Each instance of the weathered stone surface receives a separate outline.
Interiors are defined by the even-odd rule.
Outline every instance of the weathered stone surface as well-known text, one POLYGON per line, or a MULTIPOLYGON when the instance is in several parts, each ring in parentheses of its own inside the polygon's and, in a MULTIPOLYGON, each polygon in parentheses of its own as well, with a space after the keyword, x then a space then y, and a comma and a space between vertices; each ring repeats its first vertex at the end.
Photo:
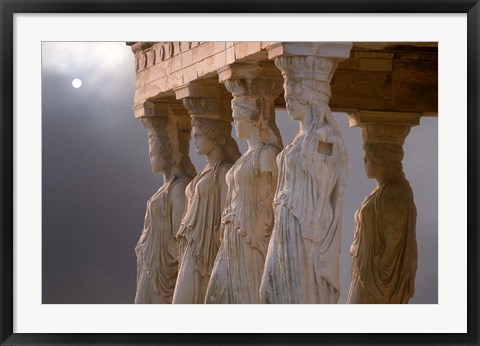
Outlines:
POLYGON ((188 110, 192 118, 200 118, 224 121, 230 123, 232 119, 231 112, 231 95, 222 84, 220 84, 214 80, 204 80, 197 83, 192 83, 176 88, 175 91, 177 99, 183 100, 183 104, 188 110))
POLYGON ((277 175, 276 155, 283 149, 279 131, 275 123, 274 99, 282 92, 282 77, 268 78, 263 67, 257 64, 236 63, 219 72, 220 79, 233 96, 232 104, 233 116, 238 137, 247 140, 248 149, 225 175, 228 189, 225 208, 222 216, 223 238, 208 286, 205 303, 221 303, 256 304, 260 303, 259 291, 267 248, 273 224, 273 210, 272 203, 276 187, 277 175))
POLYGON ((362 131, 366 176, 377 180, 377 186, 365 199, 355 214, 356 227, 353 242, 350 250, 352 257, 352 280, 347 301, 351 304, 393 304, 408 303, 415 290, 415 276, 417 267, 416 226, 416 210, 411 187, 404 175, 401 162, 403 158, 403 143, 412 126, 418 124, 419 115, 397 113, 386 115, 379 112, 359 112, 350 116, 350 125, 360 127, 362 131))
POLYGON ((152 169, 165 174, 165 183, 147 206, 147 217, 137 253, 139 268, 136 302, 172 302, 173 276, 161 271, 165 262, 173 269, 176 265, 163 258, 160 267, 158 254, 173 254, 169 247, 171 240, 153 240, 154 230, 168 222, 177 228, 180 270, 173 299, 174 303, 336 303, 339 295, 338 266, 343 194, 346 176, 346 152, 330 110, 350 112, 350 125, 362 127, 367 176, 377 179, 378 186, 365 200, 356 214, 357 228, 351 250, 353 258, 352 282, 348 302, 353 303, 406 303, 413 294, 416 265, 415 220, 416 212, 411 189, 401 166, 403 140, 422 115, 436 115, 438 108, 438 44, 433 42, 131 42, 136 71, 134 113, 149 128, 152 169), (176 194, 170 188, 174 182, 167 173, 178 166, 178 157, 182 158, 180 172, 191 178, 195 173, 188 156, 192 119, 196 153, 207 157, 207 165, 186 188, 186 207, 180 227, 177 212, 168 220, 155 216, 155 209, 182 210, 168 197, 176 194), (276 166, 273 159, 283 145, 274 120, 275 108, 287 108, 290 117, 299 123, 298 135, 280 154, 276 166), (230 135, 232 119, 239 137, 247 140, 249 149, 227 174, 239 155, 238 148, 230 135), (165 147, 175 154, 177 161, 157 155, 165 147), (160 136, 160 124, 169 124, 169 134, 160 136), (170 289, 159 294, 157 278, 163 278, 162 285, 170 289), (368 256, 372 251, 383 256, 368 256))
MULTIPOLYGON (((335 73, 330 106, 335 111, 362 109, 385 111, 419 112, 434 115, 438 111, 437 42, 353 42, 353 48, 339 65, 335 73), (424 75, 410 78, 407 71, 420 72, 424 75)), ((150 42, 131 43, 136 59, 137 80, 136 85, 135 104, 166 93, 170 93, 173 89, 201 78, 211 78, 217 74, 217 70, 235 62, 247 61, 252 62, 264 62, 278 54, 290 55, 305 54, 329 56, 336 54, 352 43, 323 42, 314 49, 308 47, 308 43, 282 42, 150 42)), ((285 100, 281 97, 276 100, 276 107, 285 108, 285 100)))
POLYGON ((290 117, 299 122, 299 131, 296 137, 281 153, 277 159, 279 171, 278 185, 274 201, 274 226, 269 246, 260 290, 261 300, 266 303, 337 303, 340 293, 339 269, 342 210, 342 200, 346 182, 347 166, 347 157, 345 148, 330 110, 328 103, 331 94, 330 82, 339 60, 348 55, 350 47, 343 46, 339 49, 321 44, 302 44, 297 47, 288 44, 286 49, 279 50, 277 46, 269 56, 276 56, 276 65, 281 70, 285 80, 285 97, 290 117), (312 56, 312 52, 319 54, 325 53, 328 57, 312 56), (288 54, 277 56, 278 52, 288 54))
POLYGON ((185 211, 177 235, 177 241, 179 252, 179 272, 173 297, 173 304, 193 304, 204 303, 206 291, 212 269, 220 244, 220 234, 221 216, 225 203, 227 188, 225 181, 225 176, 227 172, 240 155, 237 145, 230 135, 232 125, 221 121, 202 118, 193 118, 193 137, 197 154, 206 156, 207 164, 185 189, 185 193, 187 198, 185 211))
MULTIPOLYGON (((147 103, 144 108, 142 122, 148 130, 150 160, 153 172, 162 174, 164 182, 157 192, 149 199, 147 203, 144 227, 135 250, 137 257, 137 278, 135 304, 171 304, 178 270, 177 253, 177 245, 174 235, 179 226, 185 204, 184 192, 187 185, 196 173, 183 143, 188 144, 188 138, 177 128, 177 115, 163 111, 169 106, 147 103)), ((177 105, 171 104, 173 110, 177 105)))

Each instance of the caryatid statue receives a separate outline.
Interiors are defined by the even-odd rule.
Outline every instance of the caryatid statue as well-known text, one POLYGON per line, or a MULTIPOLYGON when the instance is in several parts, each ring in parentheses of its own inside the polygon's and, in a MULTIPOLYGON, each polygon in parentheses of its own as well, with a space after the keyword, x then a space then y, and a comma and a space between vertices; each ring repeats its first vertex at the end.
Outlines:
MULTIPOLYGON (((287 46, 282 55, 276 58, 275 63, 282 73, 284 78, 285 99, 289 116, 299 122, 299 131, 291 143, 284 148, 277 159, 279 172, 277 188, 273 204, 275 221, 269 246, 260 290, 262 301, 266 303, 337 303, 340 291, 339 268, 342 222, 342 199, 346 183, 347 169, 347 156, 345 147, 328 105, 331 93, 330 82, 340 58, 331 57, 328 45, 305 43, 303 48, 289 56, 287 46), (311 50, 313 55, 300 55, 311 50), (321 56, 325 53, 328 57, 321 56)), ((348 56, 351 46, 340 46, 344 56, 348 56)))
MULTIPOLYGON (((403 172, 402 162, 403 156, 403 143, 410 130, 411 125, 370 123, 359 124, 362 132, 365 168, 368 178, 376 179, 377 185, 373 191, 367 196, 355 214, 356 229, 350 251, 352 258, 352 279, 347 301, 351 304, 396 304, 407 303, 414 293, 415 289, 415 277, 417 266, 416 225, 416 210, 411 187, 403 172)), ((388 119, 388 114, 382 120, 388 119)))
POLYGON ((268 244, 273 226, 273 209, 272 204, 277 182, 277 170, 276 157, 283 147, 279 131, 275 123, 275 109, 274 100, 281 94, 283 80, 274 65, 270 66, 274 76, 268 74, 269 68, 251 64, 237 64, 219 71, 219 78, 233 95, 232 106, 235 127, 238 138, 247 139, 248 149, 235 163, 225 176, 228 188, 225 208, 222 216, 223 238, 214 266, 207 291, 205 303, 244 304, 260 304, 259 292, 268 244))
MULTIPOLYGON (((230 121, 224 121, 217 112, 222 109, 223 99, 198 97, 200 98, 185 98, 184 103, 192 116, 192 134, 197 154, 205 156, 207 161, 206 165, 189 184, 185 189, 186 203, 185 212, 181 221, 177 236, 179 256, 179 271, 173 299, 173 304, 203 304, 210 276, 220 244, 221 216, 225 203, 227 191, 225 176, 227 172, 240 155, 237 144, 231 136, 232 127, 230 121), (213 113, 217 118, 207 118, 198 115, 208 113, 211 117, 213 113)), ((231 111, 228 107, 228 113, 231 118, 231 111)))
POLYGON ((180 131, 174 115, 169 117, 149 117, 141 118, 142 123, 148 130, 148 138, 150 159, 152 171, 163 175, 163 184, 155 194, 148 200, 143 230, 135 250, 137 257, 137 277, 135 303, 140 304, 151 304, 156 303, 171 304, 178 270, 176 236, 184 208, 185 199, 184 194, 185 188, 195 174, 195 170, 186 151, 182 150, 186 145, 188 149, 189 131, 180 131))

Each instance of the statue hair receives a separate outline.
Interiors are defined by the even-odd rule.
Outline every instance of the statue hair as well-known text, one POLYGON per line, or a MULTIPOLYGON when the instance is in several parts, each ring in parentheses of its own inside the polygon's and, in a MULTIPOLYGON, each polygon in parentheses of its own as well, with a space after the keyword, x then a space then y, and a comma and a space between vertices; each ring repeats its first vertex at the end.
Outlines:
POLYGON ((231 123, 229 123, 217 120, 200 118, 192 118, 192 127, 196 127, 200 129, 210 140, 216 143, 221 145, 224 150, 227 157, 227 162, 234 163, 241 155, 238 146, 234 139, 231 136, 231 123))

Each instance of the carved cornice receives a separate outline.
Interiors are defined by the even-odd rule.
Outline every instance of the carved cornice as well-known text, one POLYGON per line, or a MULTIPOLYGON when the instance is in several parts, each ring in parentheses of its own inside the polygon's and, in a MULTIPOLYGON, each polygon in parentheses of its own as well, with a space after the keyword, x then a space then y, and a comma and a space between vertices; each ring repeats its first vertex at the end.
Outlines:
POLYGON ((172 58, 204 43, 205 42, 136 42, 134 43, 126 43, 130 44, 135 55, 136 72, 139 72, 149 68, 161 62, 172 58))

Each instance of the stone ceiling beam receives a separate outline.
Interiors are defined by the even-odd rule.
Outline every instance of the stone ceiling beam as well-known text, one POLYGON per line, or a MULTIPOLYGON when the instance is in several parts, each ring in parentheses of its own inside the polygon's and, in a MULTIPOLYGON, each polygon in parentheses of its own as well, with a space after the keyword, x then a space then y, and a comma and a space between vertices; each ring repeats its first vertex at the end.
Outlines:
MULTIPOLYGON (((351 51, 339 65, 332 79, 332 95, 329 106, 335 111, 349 111, 357 109, 390 112, 411 112, 426 115, 436 115, 438 111, 438 55, 436 42, 353 42, 351 51)), ((136 42, 130 44, 135 55, 136 67, 136 76, 134 104, 137 109, 147 100, 175 97, 174 89, 205 79, 217 79, 218 70, 237 62, 247 62, 264 63, 277 54, 292 55, 299 54, 314 55, 322 54, 327 56, 346 45, 352 45, 347 42, 322 42, 320 48, 308 48, 308 43, 296 42, 136 42), (308 49, 321 49, 321 51, 309 51, 308 49)), ((285 108, 285 99, 280 95, 275 101, 276 108, 285 108)))

